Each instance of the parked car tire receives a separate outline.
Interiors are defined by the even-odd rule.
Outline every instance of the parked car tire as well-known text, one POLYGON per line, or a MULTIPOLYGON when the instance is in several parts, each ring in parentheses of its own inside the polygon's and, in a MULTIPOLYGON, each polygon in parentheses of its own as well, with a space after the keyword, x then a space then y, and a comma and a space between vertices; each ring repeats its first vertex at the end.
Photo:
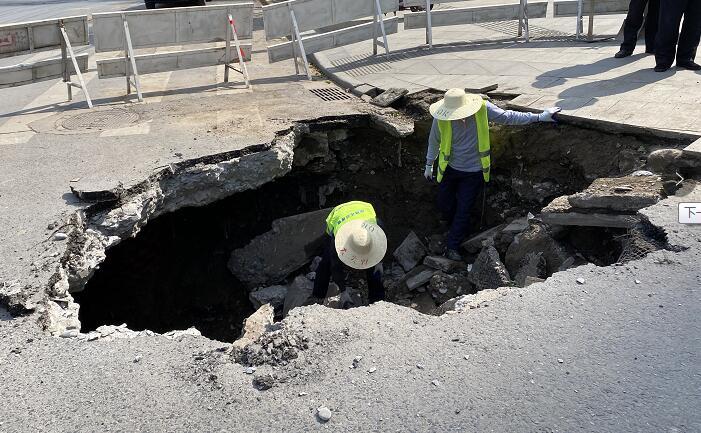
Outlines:
POLYGON ((153 0, 145 0, 145 5, 146 9, 155 9, 156 5, 156 2, 153 0))

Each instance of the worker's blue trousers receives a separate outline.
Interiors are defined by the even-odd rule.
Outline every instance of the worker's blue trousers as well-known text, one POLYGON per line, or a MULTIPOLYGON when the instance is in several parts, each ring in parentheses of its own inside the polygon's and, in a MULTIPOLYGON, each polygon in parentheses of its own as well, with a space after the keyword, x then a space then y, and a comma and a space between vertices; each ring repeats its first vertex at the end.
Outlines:
POLYGON ((482 172, 463 172, 448 166, 439 185, 438 198, 438 206, 444 219, 450 227, 447 239, 447 248, 457 250, 470 231, 470 214, 472 207, 483 188, 484 182, 482 172))

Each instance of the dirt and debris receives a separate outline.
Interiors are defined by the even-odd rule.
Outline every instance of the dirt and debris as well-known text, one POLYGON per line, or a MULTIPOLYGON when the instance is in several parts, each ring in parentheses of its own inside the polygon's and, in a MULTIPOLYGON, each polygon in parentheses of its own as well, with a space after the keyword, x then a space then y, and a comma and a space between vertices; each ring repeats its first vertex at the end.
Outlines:
POLYGON ((299 352, 308 348, 308 337, 302 335, 298 332, 290 330, 284 326, 284 322, 280 322, 268 328, 268 331, 252 342, 242 347, 232 346, 231 355, 234 360, 238 363, 249 366, 272 365, 286 365, 291 361, 298 357, 299 352))

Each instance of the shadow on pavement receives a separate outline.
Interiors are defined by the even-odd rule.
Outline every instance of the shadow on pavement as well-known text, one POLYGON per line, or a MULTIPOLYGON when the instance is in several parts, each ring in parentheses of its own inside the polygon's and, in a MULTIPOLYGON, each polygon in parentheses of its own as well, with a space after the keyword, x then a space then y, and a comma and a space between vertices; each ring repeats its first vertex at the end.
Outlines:
POLYGON ((643 53, 622 59, 618 59, 611 57, 599 60, 593 63, 573 65, 548 71, 537 76, 533 86, 537 88, 547 88, 556 85, 552 80, 553 77, 562 78, 578 78, 596 75, 622 67, 633 63, 645 57, 643 53))

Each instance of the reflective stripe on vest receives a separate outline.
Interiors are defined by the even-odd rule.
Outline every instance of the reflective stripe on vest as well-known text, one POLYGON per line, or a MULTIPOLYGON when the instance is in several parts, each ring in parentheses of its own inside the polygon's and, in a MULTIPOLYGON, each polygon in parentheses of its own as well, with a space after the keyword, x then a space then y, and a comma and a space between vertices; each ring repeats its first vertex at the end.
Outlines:
POLYGON ((344 224, 349 221, 361 219, 376 224, 377 220, 375 211, 372 205, 368 203, 360 201, 352 201, 337 206, 331 211, 326 220, 327 226, 326 230, 328 234, 335 236, 340 227, 344 224))
MULTIPOLYGON (((489 182, 490 178, 491 159, 489 129, 488 118, 486 106, 486 102, 483 102, 482 106, 478 112, 474 115, 477 128, 478 149, 483 176, 485 182, 489 182)), ((443 120, 438 120, 438 126, 441 138, 437 179, 440 183, 450 161, 452 146, 452 125, 451 121, 443 120)))

